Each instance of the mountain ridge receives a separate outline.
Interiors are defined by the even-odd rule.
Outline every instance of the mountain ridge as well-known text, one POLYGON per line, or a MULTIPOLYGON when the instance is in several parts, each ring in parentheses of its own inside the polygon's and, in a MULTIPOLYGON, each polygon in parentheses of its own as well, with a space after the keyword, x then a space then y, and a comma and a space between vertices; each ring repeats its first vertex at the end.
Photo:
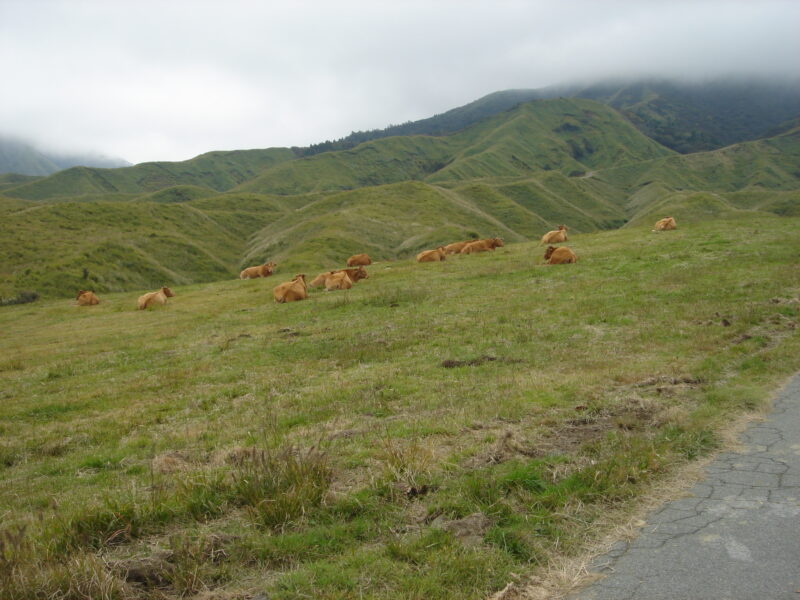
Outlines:
POLYGON ((464 105, 428 118, 375 130, 354 132, 338 140, 324 142, 295 150, 308 155, 326 151, 349 148, 368 140, 397 135, 425 134, 430 135, 448 135, 490 116, 508 110, 521 103, 537 100, 570 97, 590 99, 609 105, 630 120, 640 131, 673 150, 683 153, 711 150, 732 144, 774 134, 775 129, 800 116, 800 80, 777 80, 757 78, 723 78, 702 82, 685 82, 664 78, 645 78, 600 81, 592 83, 563 84, 533 89, 513 89, 494 92, 464 105))

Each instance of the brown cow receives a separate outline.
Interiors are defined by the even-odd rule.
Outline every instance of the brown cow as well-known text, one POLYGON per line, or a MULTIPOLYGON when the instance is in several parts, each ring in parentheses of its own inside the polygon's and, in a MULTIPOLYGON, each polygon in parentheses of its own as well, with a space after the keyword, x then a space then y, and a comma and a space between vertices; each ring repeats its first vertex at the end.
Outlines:
POLYGON ((676 230, 676 220, 672 217, 666 217, 656 222, 653 231, 676 230))
POLYGON ((433 262, 442 261, 446 260, 446 253, 444 247, 440 247, 433 250, 428 250, 420 252, 416 257, 416 262, 433 262))
POLYGON ((368 278, 368 274, 366 270, 362 265, 357 268, 343 269, 340 271, 347 273, 348 277, 355 283, 360 280, 368 278))
POLYGON ((353 283, 346 271, 339 271, 329 276, 325 281, 325 287, 326 291, 346 289, 352 289, 353 283))
POLYGON ((78 306, 87 306, 96 305, 100 302, 98 298, 93 291, 89 291, 79 290, 76 299, 78 306))
POLYGON ((444 246, 445 254, 456 254, 460 253, 463 248, 468 244, 476 240, 467 240, 469 241, 464 241, 452 243, 444 246))
POLYGON ((142 310, 157 305, 165 305, 168 297, 174 297, 174 293, 166 286, 159 290, 145 294, 139 297, 137 303, 138 309, 142 310))
POLYGON ((256 266, 248 267, 241 271, 240 275, 240 279, 249 279, 272 276, 276 264, 273 262, 269 262, 262 265, 256 266))
POLYGON ((362 279, 368 278, 367 270, 362 267, 357 268, 343 269, 324 272, 315 277, 308 285, 312 287, 320 287, 325 286, 326 280, 330 277, 338 273, 346 273, 353 284, 362 279))
POLYGON ((577 263, 577 257, 571 249, 565 246, 560 247, 548 246, 544 255, 545 264, 560 264, 577 263))
POLYGON ((547 233, 541 238, 540 245, 558 243, 562 243, 568 240, 567 233, 568 228, 564 225, 560 225, 558 230, 554 230, 547 233))
POLYGON ((462 248, 460 252, 462 254, 468 254, 476 252, 481 252, 493 250, 498 247, 505 246, 501 238, 489 238, 487 239, 479 240, 469 243, 462 248))
POLYGON ((346 263, 348 267, 361 266, 366 266, 371 264, 372 262, 370 258, 367 254, 359 254, 351 256, 346 263))
POLYGON ((276 303, 282 303, 303 300, 307 298, 307 290, 305 278, 305 274, 297 274, 291 281, 282 283, 277 286, 273 289, 273 295, 276 303))
POLYGON ((335 270, 325 272, 321 273, 310 282, 307 286, 314 287, 321 287, 325 286, 327 279, 338 272, 335 270))

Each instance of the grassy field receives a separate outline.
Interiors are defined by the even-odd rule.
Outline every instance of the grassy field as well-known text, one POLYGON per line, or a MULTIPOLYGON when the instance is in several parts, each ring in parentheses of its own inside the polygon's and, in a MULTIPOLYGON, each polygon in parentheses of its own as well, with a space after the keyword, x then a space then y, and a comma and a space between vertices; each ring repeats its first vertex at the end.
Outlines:
POLYGON ((747 214, 655 234, 646 227, 572 236, 568 245, 580 256, 577 265, 542 266, 542 249, 531 243, 510 244, 492 253, 451 258, 444 263, 381 262, 369 267, 370 277, 346 292, 313 291, 308 301, 275 306, 269 290, 295 273, 280 271, 270 279, 177 286, 166 308, 136 312, 136 293, 103 294, 97 307, 77 307, 65 299, 0 309, 0 507, 0 598, 254 598, 370 598, 481 599, 515 577, 545 567, 558 557, 575 554, 603 532, 595 523, 609 509, 622 507, 681 464, 715 449, 719 430, 734 414, 761 406, 781 382, 799 368, 800 219, 747 214))

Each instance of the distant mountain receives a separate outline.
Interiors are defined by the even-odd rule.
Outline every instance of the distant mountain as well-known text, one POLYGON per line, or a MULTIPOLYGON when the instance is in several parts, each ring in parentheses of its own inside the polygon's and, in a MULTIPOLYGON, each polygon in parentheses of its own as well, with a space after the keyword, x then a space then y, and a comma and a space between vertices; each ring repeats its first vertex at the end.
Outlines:
POLYGON ((800 116, 800 81, 778 81, 751 79, 727 79, 697 83, 688 83, 654 79, 631 81, 609 81, 585 85, 578 84, 535 89, 507 90, 493 93, 468 104, 429 118, 377 130, 354 132, 340 140, 323 142, 296 151, 305 155, 311 155, 326 151, 347 149, 368 140, 401 135, 442 135, 451 134, 486 118, 510 109, 521 103, 542 99, 565 98, 587 98, 609 105, 629 119, 640 131, 672 150, 687 153, 710 150, 775 134, 777 129, 786 128, 788 123, 800 116))
POLYGON ((106 168, 131 166, 130 163, 122 159, 106 157, 99 155, 77 154, 61 154, 44 152, 37 149, 29 143, 9 137, 0 137, 0 174, 11 173, 26 175, 48 175, 67 168, 77 166, 97 167, 106 168))
POLYGON ((15 197, 32 200, 42 200, 63 197, 104 197, 148 194, 176 186, 199 186, 218 192, 225 191, 256 176, 263 169, 296 157, 291 150, 284 148, 210 152, 186 161, 174 162, 150 162, 128 167, 105 169, 82 167, 74 167, 60 171, 49 176, 25 183, 17 187, 6 189, 4 193, 15 197))

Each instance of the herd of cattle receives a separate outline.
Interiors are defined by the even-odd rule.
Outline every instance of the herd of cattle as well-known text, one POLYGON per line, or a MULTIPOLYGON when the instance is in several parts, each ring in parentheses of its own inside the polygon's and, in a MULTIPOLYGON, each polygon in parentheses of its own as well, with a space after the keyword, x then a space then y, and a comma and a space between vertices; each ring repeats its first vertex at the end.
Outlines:
MULTIPOLYGON (((298 274, 291 280, 273 287, 273 296, 276 303, 282 303, 303 300, 308 297, 308 287, 324 287, 326 291, 349 289, 357 282, 368 277, 365 267, 373 263, 367 254, 356 254, 347 260, 347 268, 323 272, 307 284, 305 274, 298 274)), ((500 238, 485 239, 456 242, 430 250, 425 250, 416 255, 416 262, 434 262, 446 260, 447 255, 491 251, 505 245, 500 238)), ((578 262, 576 254, 567 246, 552 246, 567 241, 568 228, 561 224, 558 229, 548 232, 541 238, 540 245, 548 244, 544 257, 545 264, 566 264, 578 262)), ((137 308, 141 310, 158 305, 165 305, 168 297, 174 297, 174 293, 166 286, 158 290, 138 297, 137 308)), ((261 265, 245 268, 239 275, 239 279, 251 279, 272 276, 276 265, 273 261, 261 265)), ((100 301, 93 291, 80 290, 76 299, 79 306, 98 305, 100 301)), ((654 231, 676 230, 674 217, 667 217, 656 222, 654 231)))

